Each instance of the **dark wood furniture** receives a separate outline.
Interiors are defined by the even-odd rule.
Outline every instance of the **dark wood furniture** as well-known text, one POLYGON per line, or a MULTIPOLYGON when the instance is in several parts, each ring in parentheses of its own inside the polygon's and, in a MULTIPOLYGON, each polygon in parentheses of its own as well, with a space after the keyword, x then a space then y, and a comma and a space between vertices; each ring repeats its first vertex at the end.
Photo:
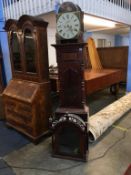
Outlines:
POLYGON ((102 64, 103 68, 110 69, 121 69, 123 71, 122 74, 122 81, 126 82, 127 74, 128 57, 128 46, 123 46, 119 47, 111 47, 101 48, 97 48, 98 53, 100 57, 100 60, 102 64))
POLYGON ((85 92, 84 69, 84 52, 85 44, 81 43, 72 44, 62 44, 52 45, 56 48, 58 68, 59 84, 60 92, 59 90, 60 100, 60 104, 55 113, 52 123, 53 134, 52 139, 53 151, 53 155, 54 157, 58 157, 79 160, 86 161, 86 153, 88 149, 87 125, 88 115, 88 109, 85 103, 85 92))
POLYGON ((58 75, 51 76, 55 81, 57 77, 59 78, 56 84, 59 89, 59 93, 60 101, 59 107, 56 109, 54 117, 51 120, 51 126, 53 131, 52 140, 52 144, 53 156, 62 158, 78 160, 86 161, 87 159, 86 155, 88 148, 88 134, 87 127, 88 113, 88 109, 85 103, 85 92, 84 69, 84 53, 86 44, 82 43, 83 33, 83 13, 78 5, 74 4, 71 2, 65 2, 60 5, 59 11, 57 15, 57 27, 56 40, 57 44, 51 46, 55 47, 58 66, 58 75))
POLYGON ((4 91, 3 94, 5 106, 6 120, 7 125, 12 127, 24 134, 28 136, 33 142, 37 142, 44 134, 46 134, 49 128, 49 123, 48 121, 51 113, 50 94, 50 86, 48 68, 48 62, 47 39, 47 25, 49 24, 41 19, 25 15, 24 15, 17 21, 11 20, 11 19, 6 22, 5 28, 8 33, 10 51, 13 79, 9 83, 7 87, 4 91))

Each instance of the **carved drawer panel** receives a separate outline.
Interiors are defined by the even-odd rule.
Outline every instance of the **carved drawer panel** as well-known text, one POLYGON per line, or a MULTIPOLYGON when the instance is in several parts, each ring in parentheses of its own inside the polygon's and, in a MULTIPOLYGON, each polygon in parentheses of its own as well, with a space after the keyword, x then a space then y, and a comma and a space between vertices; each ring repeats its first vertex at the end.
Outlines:
POLYGON ((5 105, 5 109, 6 121, 7 125, 23 133, 33 140, 33 142, 37 142, 49 129, 48 124, 48 119, 51 113, 50 102, 50 89, 48 65, 47 30, 48 23, 41 19, 27 15, 22 15, 17 22, 17 20, 11 19, 7 20, 4 28, 8 33, 9 44, 11 60, 12 70, 12 78, 5 89, 3 93, 3 97, 5 105), (45 108, 43 113, 42 108, 45 108), (21 35, 18 36, 20 31, 21 35))
POLYGON ((30 134, 32 135, 33 131, 33 127, 31 126, 26 125, 21 123, 18 119, 18 121, 13 120, 15 119, 9 118, 8 117, 7 123, 15 128, 20 131, 24 131, 22 132, 30 134))
POLYGON ((31 106, 27 105, 27 104, 15 101, 11 100, 13 99, 8 99, 7 101, 6 99, 5 108, 7 116, 7 119, 9 119, 9 118, 15 121, 18 121, 19 119, 19 122, 27 124, 30 124, 32 121, 32 111, 31 106))

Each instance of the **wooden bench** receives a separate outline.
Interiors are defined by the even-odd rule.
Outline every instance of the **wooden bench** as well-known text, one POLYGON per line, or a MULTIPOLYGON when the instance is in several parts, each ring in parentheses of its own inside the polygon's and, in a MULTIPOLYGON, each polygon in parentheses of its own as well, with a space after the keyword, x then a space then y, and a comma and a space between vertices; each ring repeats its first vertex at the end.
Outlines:
MULTIPOLYGON (((87 60, 88 64, 90 61, 91 65, 91 68, 89 68, 85 69, 84 73, 85 81, 85 91, 86 95, 89 95, 97 91, 101 90, 105 88, 110 87, 111 93, 115 94, 119 91, 118 86, 121 81, 123 81, 123 78, 124 70, 122 69, 103 68, 99 55, 94 43, 93 39, 91 39, 91 43, 88 42, 87 47, 87 60), (92 40, 93 42, 93 47, 92 44, 92 40)), ((50 77, 52 88, 54 91, 59 92, 59 84, 58 77, 57 73, 52 74, 51 72, 50 77)))
POLYGON ((91 66, 93 68, 89 69, 85 69, 84 75, 85 79, 85 88, 86 95, 88 95, 99 90, 103 89, 107 87, 114 86, 114 89, 111 88, 111 92, 115 94, 118 92, 118 85, 122 80, 123 82, 123 76, 124 70, 122 69, 111 69, 103 68, 103 67, 100 60, 98 52, 95 46, 94 40, 91 38, 89 38, 87 42, 87 52, 88 54, 87 59, 91 59, 87 61, 89 62, 90 60, 91 66))
POLYGON ((122 76, 123 72, 122 70, 112 69, 95 70, 89 69, 91 70, 87 69, 89 70, 85 70, 85 89, 86 95, 89 95, 99 90, 101 90, 105 88, 110 87, 110 90, 112 94, 117 94, 119 89, 118 86, 119 82, 123 81, 122 80, 122 76))
POLYGON ((128 57, 128 53, 129 49, 128 46, 119 46, 117 47, 111 47, 101 48, 97 48, 98 53, 100 58, 100 60, 104 69, 119 69, 123 70, 123 72, 122 76, 123 80, 121 81, 126 82, 127 77, 127 73, 128 57))

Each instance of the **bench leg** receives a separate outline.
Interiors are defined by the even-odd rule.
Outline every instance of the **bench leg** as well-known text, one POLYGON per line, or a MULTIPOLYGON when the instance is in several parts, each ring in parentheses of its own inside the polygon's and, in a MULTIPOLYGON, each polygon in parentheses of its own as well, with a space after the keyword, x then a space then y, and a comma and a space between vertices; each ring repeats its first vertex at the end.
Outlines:
POLYGON ((117 95, 119 92, 119 84, 113 84, 115 85, 111 85, 110 88, 110 93, 114 95, 117 95))

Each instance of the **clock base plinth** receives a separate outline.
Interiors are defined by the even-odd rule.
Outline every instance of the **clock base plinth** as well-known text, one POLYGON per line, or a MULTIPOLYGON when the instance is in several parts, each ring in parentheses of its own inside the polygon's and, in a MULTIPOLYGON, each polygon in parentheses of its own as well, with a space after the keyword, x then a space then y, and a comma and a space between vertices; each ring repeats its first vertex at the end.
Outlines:
POLYGON ((86 161, 87 159, 86 152, 87 154, 88 146, 88 141, 87 122, 87 117, 88 119, 87 111, 84 110, 86 109, 75 109, 63 108, 59 108, 56 110, 55 117, 52 122, 53 135, 52 136, 52 156, 55 157, 74 160, 86 161), (76 111, 74 114, 73 111, 76 111))

